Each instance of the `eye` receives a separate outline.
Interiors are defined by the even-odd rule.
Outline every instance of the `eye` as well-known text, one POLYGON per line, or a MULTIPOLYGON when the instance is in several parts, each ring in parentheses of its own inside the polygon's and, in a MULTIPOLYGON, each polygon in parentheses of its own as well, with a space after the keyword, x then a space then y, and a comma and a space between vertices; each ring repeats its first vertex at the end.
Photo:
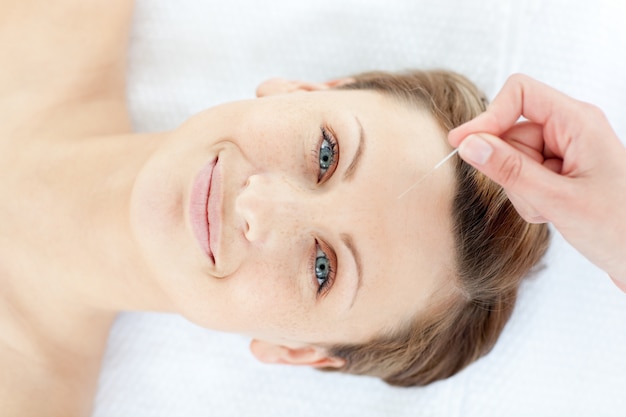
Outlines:
POLYGON ((334 270, 331 264, 331 261, 329 257, 316 241, 316 250, 314 268, 315 279, 316 279, 318 286, 317 294, 320 295, 325 294, 330 288, 334 280, 334 270))
POLYGON ((332 170, 329 175, 326 174, 336 166, 337 153, 337 142, 334 136, 324 127, 322 127, 320 141, 317 151, 317 156, 319 168, 318 177, 318 182, 322 181, 327 176, 332 175, 332 170))

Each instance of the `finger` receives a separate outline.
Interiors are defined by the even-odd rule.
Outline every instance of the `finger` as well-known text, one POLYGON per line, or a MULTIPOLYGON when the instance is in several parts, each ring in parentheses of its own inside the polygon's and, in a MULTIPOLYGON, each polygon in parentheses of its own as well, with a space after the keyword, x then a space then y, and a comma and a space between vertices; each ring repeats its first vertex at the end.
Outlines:
POLYGON ((543 161, 545 166, 546 161, 550 161, 551 169, 555 172, 561 172, 551 168, 557 166, 552 163, 558 161, 558 166, 562 166, 562 159, 563 157, 561 149, 552 149, 549 141, 544 140, 544 130, 542 126, 533 122, 527 121, 517 123, 510 129, 499 136, 517 149, 541 163, 543 161))
POLYGON ((550 158, 552 159, 547 159, 543 161, 543 166, 553 172, 558 174, 562 174, 563 172, 563 160, 559 158, 550 158))
POLYGON ((500 135, 498 136, 517 149, 537 161, 541 163, 544 159, 545 144, 543 136, 543 128, 541 125, 527 121, 517 123, 512 127, 500 135))
POLYGON ((539 211, 531 204, 522 197, 514 193, 508 192, 507 191, 507 195, 511 203, 512 203, 516 210, 525 221, 529 223, 546 223, 547 219, 541 215, 539 211))
POLYGON ((449 135, 449 141, 452 146, 458 147, 463 138, 473 133, 484 132, 499 136, 510 128, 523 116, 533 122, 544 126, 554 119, 558 123, 563 123, 562 117, 553 118, 556 113, 572 115, 572 120, 576 120, 584 111, 584 104, 540 82, 524 75, 517 74, 510 77, 484 113, 451 131, 449 135))
POLYGON ((532 217, 540 216, 546 219, 551 219, 549 211, 545 211, 547 207, 558 207, 559 191, 565 189, 564 179, 545 167, 538 161, 529 156, 497 137, 483 133, 472 135, 459 145, 459 155, 466 161, 499 184, 510 194, 522 196, 527 204, 534 208, 532 217))

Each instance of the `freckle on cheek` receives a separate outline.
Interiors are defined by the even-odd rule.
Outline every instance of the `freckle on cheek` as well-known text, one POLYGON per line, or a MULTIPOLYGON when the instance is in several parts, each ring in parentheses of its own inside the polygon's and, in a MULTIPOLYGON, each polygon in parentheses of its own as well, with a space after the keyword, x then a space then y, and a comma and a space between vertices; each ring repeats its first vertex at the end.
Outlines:
POLYGON ((302 289, 297 280, 302 278, 294 269, 294 265, 286 259, 281 262, 275 263, 262 270, 261 281, 257 283, 257 294, 254 298, 255 312, 258 316, 259 321, 258 325, 266 329, 272 329, 273 333, 281 337, 293 337, 298 336, 308 320, 309 315, 303 299, 302 289), (268 273, 270 269, 277 273, 268 273))

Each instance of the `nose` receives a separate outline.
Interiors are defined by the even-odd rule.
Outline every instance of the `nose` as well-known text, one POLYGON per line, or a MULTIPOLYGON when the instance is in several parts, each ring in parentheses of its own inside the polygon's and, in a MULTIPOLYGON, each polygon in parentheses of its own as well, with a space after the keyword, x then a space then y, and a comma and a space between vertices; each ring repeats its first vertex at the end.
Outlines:
POLYGON ((249 177, 245 186, 237 198, 235 204, 235 209, 243 222, 244 234, 247 240, 251 242, 266 241, 275 235, 293 234, 302 229, 304 219, 311 218, 311 212, 308 201, 311 197, 307 196, 307 191, 291 183, 287 179, 275 174, 257 174, 249 177))

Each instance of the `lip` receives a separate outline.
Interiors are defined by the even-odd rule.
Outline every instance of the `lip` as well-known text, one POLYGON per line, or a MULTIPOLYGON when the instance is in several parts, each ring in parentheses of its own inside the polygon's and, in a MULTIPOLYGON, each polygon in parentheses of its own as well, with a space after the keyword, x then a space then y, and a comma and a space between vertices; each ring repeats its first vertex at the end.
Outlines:
POLYGON ((189 211, 191 227, 196 238, 203 252, 214 262, 214 257, 210 243, 210 238, 211 234, 209 216, 209 200, 210 200, 214 169, 217 164, 217 158, 209 162, 199 171, 194 180, 192 187, 190 201, 189 211))
POLYGON ((222 219, 222 174, 220 161, 218 157, 215 161, 210 183, 210 192, 207 201, 207 207, 206 216, 209 227, 209 246, 212 254, 211 257, 215 266, 216 264, 216 259, 219 259, 220 253, 220 242, 222 219))

